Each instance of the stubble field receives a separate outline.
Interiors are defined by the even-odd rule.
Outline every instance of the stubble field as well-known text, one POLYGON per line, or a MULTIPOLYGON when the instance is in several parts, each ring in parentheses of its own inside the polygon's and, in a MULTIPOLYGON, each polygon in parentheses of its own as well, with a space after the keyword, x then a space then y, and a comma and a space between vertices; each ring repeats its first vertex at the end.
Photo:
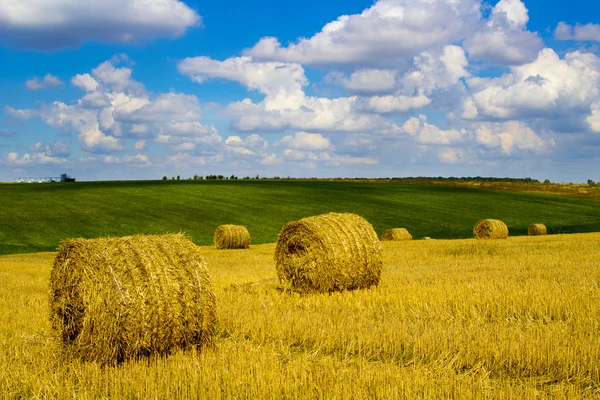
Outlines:
POLYGON ((170 356, 130 361, 116 367, 102 367, 93 363, 83 363, 62 354, 49 326, 48 287, 50 270, 55 253, 44 253, 0 256, 0 398, 69 398, 86 399, 109 398, 311 399, 412 398, 599 398, 600 390, 600 233, 541 236, 537 237, 511 237, 507 240, 479 241, 473 239, 383 242, 384 271, 378 288, 333 294, 296 295, 279 291, 273 258, 274 244, 254 245, 248 250, 218 251, 211 247, 202 247, 216 295, 219 321, 213 347, 178 352, 170 356))

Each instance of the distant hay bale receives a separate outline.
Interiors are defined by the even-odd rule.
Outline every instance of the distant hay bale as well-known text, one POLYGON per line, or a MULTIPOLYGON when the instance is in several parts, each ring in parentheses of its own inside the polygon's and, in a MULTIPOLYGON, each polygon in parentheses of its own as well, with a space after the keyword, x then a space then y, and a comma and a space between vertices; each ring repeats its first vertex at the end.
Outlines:
POLYGON ((224 225, 220 225, 216 230, 214 234, 214 244, 217 249, 245 249, 249 248, 250 238, 250 234, 245 226, 226 224, 224 225))
POLYGON ((505 223, 500 220, 492 219, 480 219, 475 225, 473 229, 473 233, 475 238, 482 239, 506 239, 508 236, 508 229, 505 223))
POLYGON ((211 341, 216 323, 215 298, 212 291, 206 266, 198 248, 182 234, 170 235, 138 235, 126 237, 111 237, 95 239, 74 239, 61 242, 58 254, 55 259, 50 278, 50 301, 52 326, 61 337, 66 350, 73 355, 87 361, 94 361, 104 364, 116 364, 125 360, 153 354, 167 354, 177 348, 205 345, 211 341))
POLYGON ((349 213, 330 213, 306 218, 286 224, 279 233, 275 253, 276 266, 280 284, 293 290, 303 292, 327 292, 367 288, 379 283, 382 267, 382 248, 374 229, 363 217, 349 213))
POLYGON ((547 229, 545 225, 543 224, 531 224, 528 228, 528 232, 529 236, 547 235, 547 229))
POLYGON ((421 239, 426 240, 431 240, 431 238, 429 237, 424 237, 421 239))
POLYGON ((412 240, 412 235, 404 228, 392 228, 394 229, 389 229, 384 232, 381 237, 381 241, 393 241, 412 240))

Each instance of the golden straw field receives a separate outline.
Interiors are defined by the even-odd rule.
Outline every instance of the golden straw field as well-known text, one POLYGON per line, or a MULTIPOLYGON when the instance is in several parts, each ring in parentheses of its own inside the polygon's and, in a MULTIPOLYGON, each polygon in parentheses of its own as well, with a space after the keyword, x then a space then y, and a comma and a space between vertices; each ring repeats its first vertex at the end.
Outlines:
POLYGON ((600 233, 584 234, 511 237, 505 240, 420 240, 383 242, 383 270, 378 288, 345 292, 304 295, 279 291, 274 258, 275 244, 251 245, 249 250, 217 250, 212 247, 200 247, 210 273, 217 304, 217 334, 212 347, 178 352, 170 356, 128 361, 116 367, 102 367, 95 363, 75 360, 62 353, 51 329, 49 315, 49 276, 55 253, 0 256, 0 398, 119 399, 339 399, 452 398, 457 399, 560 398, 600 398, 600 233))

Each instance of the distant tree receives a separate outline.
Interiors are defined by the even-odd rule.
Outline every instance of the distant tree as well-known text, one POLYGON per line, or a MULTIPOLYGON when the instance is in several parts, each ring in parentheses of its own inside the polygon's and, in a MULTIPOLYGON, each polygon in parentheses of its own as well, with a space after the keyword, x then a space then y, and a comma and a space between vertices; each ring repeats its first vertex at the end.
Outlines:
POLYGON ((223 175, 219 175, 218 174, 217 179, 222 180, 224 179, 224 176, 223 175))
POLYGON ((256 175, 255 179, 260 179, 259 176, 260 175, 256 175))
POLYGON ((176 179, 179 181, 180 180, 180 176, 178 175, 176 179))
POLYGON ((167 176, 163 176, 162 180, 168 180, 167 176))
POLYGON ((193 177, 193 180, 198 180, 198 176, 196 173, 193 177))
POLYGON ((548 179, 545 179, 544 182, 544 184, 549 184, 552 182, 548 179))
POLYGON ((589 179, 587 180, 587 184, 591 186, 595 185, 595 182, 593 180, 589 179))
POLYGON ((238 178, 236 176, 232 174, 229 179, 233 179, 234 180, 238 178))
POLYGON ((171 180, 175 180, 175 179, 174 175, 171 179, 171 180))

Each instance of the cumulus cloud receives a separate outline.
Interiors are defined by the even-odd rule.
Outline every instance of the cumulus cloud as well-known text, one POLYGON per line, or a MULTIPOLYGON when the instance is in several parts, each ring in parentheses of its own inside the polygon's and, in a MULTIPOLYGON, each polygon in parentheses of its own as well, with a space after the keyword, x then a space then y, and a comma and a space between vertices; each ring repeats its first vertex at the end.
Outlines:
POLYGON ((427 145, 446 145, 455 144, 463 141, 468 138, 468 132, 464 129, 459 130, 453 129, 443 130, 435 125, 427 123, 427 117, 424 115, 420 115, 419 118, 413 117, 409 118, 402 126, 402 130, 409 135, 415 138, 415 140, 418 144, 427 145))
POLYGON ((348 91, 358 93, 376 93, 389 92, 395 89, 396 85, 396 70, 377 69, 366 69, 362 68, 352 73, 349 78, 345 77, 343 73, 339 72, 331 72, 324 78, 327 83, 338 85, 345 87, 348 91))
POLYGON ((57 88, 63 85, 63 82, 57 77, 51 74, 47 74, 42 78, 35 76, 34 78, 30 79, 25 82, 25 87, 29 90, 37 90, 57 88))
POLYGON ((494 7, 488 20, 481 25, 480 29, 466 40, 464 44, 471 59, 484 60, 503 65, 507 64, 512 65, 521 64, 532 61, 544 45, 537 33, 528 31, 526 25, 529 19, 527 8, 521 0, 500 0, 494 7))
POLYGON ((574 26, 567 24, 564 22, 559 22, 555 30, 554 35, 555 39, 560 40, 590 41, 600 42, 600 24, 589 23, 584 25, 577 24, 574 26))
POLYGON ((481 144, 488 148, 497 148, 506 154, 511 154, 515 150, 526 151, 539 154, 547 152, 550 147, 554 146, 553 140, 546 141, 541 138, 530 128, 525 123, 518 121, 508 121, 501 123, 484 123, 479 125, 475 131, 477 143, 481 144))
POLYGON ((301 65, 292 63, 270 62, 256 63, 249 57, 236 57, 221 61, 214 60, 208 57, 196 57, 194 58, 187 58, 178 63, 179 72, 200 83, 213 78, 221 78, 238 82, 250 89, 257 90, 268 96, 264 106, 269 110, 275 110, 295 107, 304 97, 303 87, 308 83, 301 65))
POLYGON ((161 37, 180 37, 189 27, 201 25, 201 17, 192 9, 180 0, 91 0, 83 2, 74 2, 70 0, 19 0, 21 1, 0 1, 0 40, 9 46, 41 50, 52 50, 69 47, 77 47, 86 41, 92 40, 104 42, 129 43, 141 40, 150 40, 161 37))
POLYGON ((21 120, 27 120, 31 118, 35 117, 39 115, 39 111, 38 110, 28 109, 16 109, 9 106, 5 106, 3 110, 4 110, 4 113, 10 116, 17 118, 21 120))
POLYGON ((21 156, 15 152, 9 152, 7 156, 3 157, 0 161, 5 165, 10 166, 17 166, 22 167, 38 165, 51 165, 62 164, 67 162, 67 160, 63 158, 49 156, 43 152, 37 152, 32 154, 26 153, 21 156))
POLYGON ((358 106, 361 109, 370 112, 385 114, 388 113, 404 112, 408 110, 420 108, 430 104, 432 100, 422 94, 412 97, 400 95, 375 96, 368 98, 362 99, 358 106))
POLYGON ((326 150, 331 148, 331 144, 329 140, 320 134, 316 133, 316 134, 304 132, 298 132, 293 136, 287 135, 277 143, 277 145, 291 149, 298 150, 326 150))
POLYGON ((107 164, 132 164, 143 165, 147 166, 152 164, 147 156, 143 154, 139 153, 134 156, 127 156, 119 157, 108 155, 103 158, 103 162, 107 164))
POLYGON ((140 83, 132 79, 132 69, 114 65, 128 58, 122 56, 118 56, 93 68, 91 74, 78 74, 70 81, 76 86, 84 90, 85 94, 75 103, 70 105, 60 101, 42 105, 40 110, 19 110, 6 106, 5 113, 23 119, 39 116, 46 124, 58 128, 71 127, 76 133, 82 150, 92 153, 108 153, 123 150, 123 138, 153 138, 156 143, 190 147, 191 145, 216 146, 222 142, 216 128, 199 123, 202 116, 199 101, 195 96, 172 92, 153 96, 146 92, 140 83))
POLYGON ((50 157, 67 157, 70 155, 70 151, 67 145, 61 142, 57 141, 49 145, 45 145, 41 142, 38 142, 31 146, 30 145, 29 151, 33 153, 43 153, 50 157))
POLYGON ((469 119, 483 118, 516 119, 530 117, 545 118, 570 117, 589 114, 591 105, 600 98, 600 58, 592 53, 568 52, 562 60, 552 49, 546 48, 540 52, 532 63, 512 67, 511 72, 498 78, 469 78, 468 83, 473 93, 464 103, 462 117, 469 119))
POLYGON ((442 147, 438 152, 438 157, 441 162, 449 164, 453 164, 458 163, 462 161, 464 157, 464 152, 460 149, 449 147, 442 147))
POLYGON ((476 28, 480 17, 480 0, 380 0, 360 14, 341 16, 336 20, 325 25, 321 31, 310 38, 303 38, 285 47, 274 37, 264 37, 252 48, 244 52, 255 59, 284 61, 310 65, 332 65, 395 66, 427 48, 459 41, 476 28))

